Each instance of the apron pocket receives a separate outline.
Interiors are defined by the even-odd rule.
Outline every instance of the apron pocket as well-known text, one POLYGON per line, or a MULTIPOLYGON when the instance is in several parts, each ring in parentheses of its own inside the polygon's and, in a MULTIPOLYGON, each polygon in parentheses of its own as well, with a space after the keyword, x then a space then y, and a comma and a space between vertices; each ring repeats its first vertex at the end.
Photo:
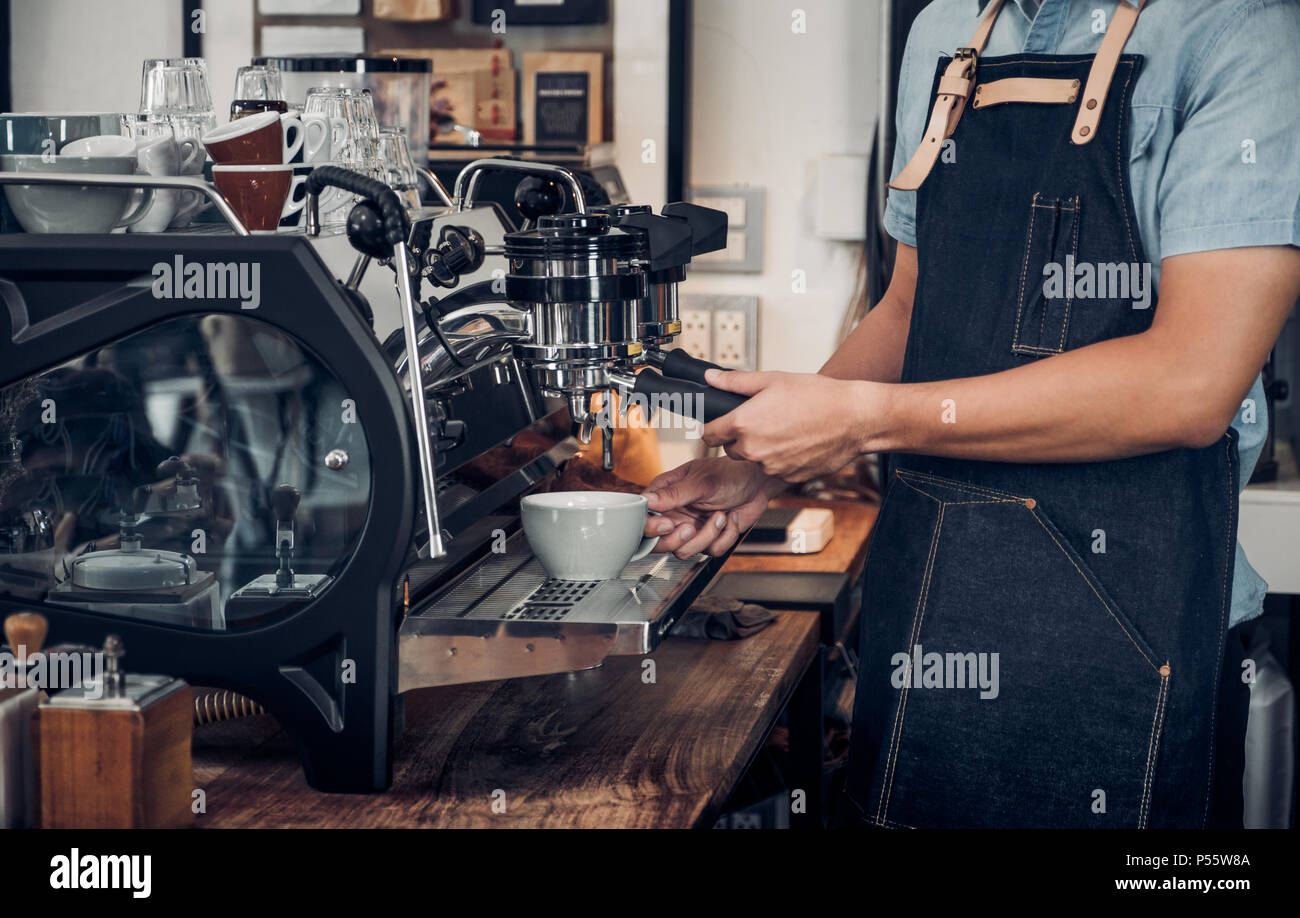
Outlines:
MULTIPOLYGON (((883 723, 866 815, 880 825, 1018 827, 1145 827, 1170 681, 1169 667, 1135 629, 1034 499, 900 469, 895 474, 918 504, 910 540, 930 550, 908 602, 889 618, 889 641, 877 641, 862 691, 883 692, 890 701, 883 723)), ((884 545, 874 563, 883 571, 900 562, 884 545)), ((869 585, 868 602, 889 583, 879 575, 869 585)))
POLYGON ((1029 226, 1019 286, 1016 323, 1011 348, 1017 354, 1038 357, 1062 353, 1065 349, 1072 297, 1072 275, 1077 254, 1079 206, 1079 198, 1053 199, 1035 193, 1030 209, 1029 226))

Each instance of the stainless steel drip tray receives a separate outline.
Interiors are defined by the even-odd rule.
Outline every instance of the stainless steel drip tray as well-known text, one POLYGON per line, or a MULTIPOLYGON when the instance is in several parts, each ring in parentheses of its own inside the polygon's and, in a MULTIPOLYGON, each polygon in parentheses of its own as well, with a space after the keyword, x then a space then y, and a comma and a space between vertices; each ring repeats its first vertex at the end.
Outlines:
POLYGON ((399 692, 421 687, 578 670, 595 666, 612 654, 642 654, 653 650, 716 572, 722 561, 701 556, 684 562, 670 555, 656 555, 628 564, 619 580, 580 582, 549 580, 520 533, 507 540, 504 552, 489 555, 425 608, 407 615, 399 631, 399 692))

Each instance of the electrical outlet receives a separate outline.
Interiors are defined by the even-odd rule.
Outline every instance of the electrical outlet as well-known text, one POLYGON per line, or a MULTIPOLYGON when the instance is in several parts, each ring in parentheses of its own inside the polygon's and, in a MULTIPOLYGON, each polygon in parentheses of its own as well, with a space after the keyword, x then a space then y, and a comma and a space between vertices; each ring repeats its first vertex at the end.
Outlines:
POLYGON ((713 312, 713 361, 719 365, 731 369, 742 369, 750 365, 748 334, 748 318, 744 310, 728 309, 720 309, 713 312))
POLYGON ((690 356, 703 360, 712 360, 713 348, 713 324, 711 311, 706 309, 681 309, 680 314, 682 329, 675 342, 677 346, 685 350, 690 356))

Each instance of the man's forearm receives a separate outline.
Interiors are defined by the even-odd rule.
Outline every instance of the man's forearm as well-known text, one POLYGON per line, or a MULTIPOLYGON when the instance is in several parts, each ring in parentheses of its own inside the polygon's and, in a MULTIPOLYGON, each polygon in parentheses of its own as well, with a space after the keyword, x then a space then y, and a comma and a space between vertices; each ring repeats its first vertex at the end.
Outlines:
POLYGON ((1031 462, 1070 462, 1115 459, 1178 447, 1204 445, 1218 438, 1232 421, 1231 405, 1239 404, 1246 390, 1223 397, 1223 381, 1210 368, 1186 361, 1155 360, 1152 346, 1143 334, 1110 340, 995 374, 926 383, 894 385, 864 384, 863 423, 870 432, 862 446, 864 452, 899 451, 981 460, 1031 462))
POLYGON ((910 305, 900 302, 899 297, 888 294, 871 310, 819 371, 821 375, 839 379, 854 379, 881 382, 896 382, 900 379, 910 320, 910 305))

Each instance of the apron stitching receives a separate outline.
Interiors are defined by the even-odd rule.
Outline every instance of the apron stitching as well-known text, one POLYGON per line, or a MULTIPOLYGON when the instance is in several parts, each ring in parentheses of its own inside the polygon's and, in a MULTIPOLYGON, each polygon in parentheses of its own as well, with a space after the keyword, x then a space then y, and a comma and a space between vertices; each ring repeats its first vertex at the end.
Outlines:
POLYGON ((1036 208, 1043 206, 1038 204, 1039 193, 1035 192, 1031 205, 1031 220, 1027 235, 1024 258, 1022 264, 1022 271, 1017 312, 1016 326, 1013 341, 1013 351, 1019 344, 1020 327, 1023 316, 1025 292, 1025 286, 1036 217, 1036 208))
MULTIPOLYGON (((1003 66, 1016 66, 1028 62, 1023 59, 1004 61, 991 62, 981 59, 978 64, 982 68, 993 68, 1003 66)), ((1039 61, 1031 62, 1037 64, 1056 64, 1063 65, 1070 64, 1091 63, 1092 57, 1085 57, 1085 58, 1061 60, 1039 61)), ((940 59, 950 59, 948 56, 944 55, 940 59)))
MULTIPOLYGON (((887 761, 887 779, 882 786, 877 812, 877 822, 883 826, 888 805, 901 737, 902 724, 909 690, 911 673, 909 667, 908 682, 904 684, 900 697, 893 730, 891 734, 891 745, 887 761)), ((939 502, 939 507, 922 585, 917 604, 909 640, 909 647, 915 645, 921 622, 924 616, 924 610, 943 522, 944 506, 943 502, 939 502)))
POLYGON ((1159 736, 1162 730, 1165 705, 1168 697, 1169 677, 1162 674, 1156 707, 1153 717, 1151 733, 1149 738, 1148 755, 1142 795, 1140 802, 1138 828, 1146 828, 1150 805, 1152 781, 1155 762, 1157 758, 1159 736))
POLYGON ((934 501, 942 503, 939 499, 918 487, 908 482, 900 476, 897 476, 897 480, 901 481, 906 486, 912 490, 934 501))
MULTIPOLYGON (((1073 224, 1073 228, 1071 244, 1071 252, 1077 257, 1078 250, 1079 216, 1079 198, 1077 194, 1074 198, 1074 208, 1061 208, 1074 210, 1076 214, 1073 224)), ((1061 331, 1058 353, 1064 351, 1064 345, 1072 303, 1073 290, 1066 298, 1065 313, 1061 331)), ((1044 318, 1047 312, 1044 308, 1044 318)))
POLYGON ((1019 504, 1023 505, 1023 501, 1009 498, 1000 498, 996 499, 967 500, 963 501, 944 501, 946 506, 981 504, 1019 504))
POLYGON ((1034 518, 1040 525, 1075 569, 1101 603, 1106 611, 1115 621, 1128 639, 1153 669, 1158 669, 1147 654, 1135 640, 1132 635, 1111 608, 1109 603, 1102 597, 1090 579, 1079 566, 1052 532, 1040 518, 1036 510, 1029 510, 1034 518))
POLYGON ((1007 492, 961 482, 957 482, 944 479, 914 470, 900 470, 896 470, 896 475, 902 478, 909 476, 926 480, 936 484, 958 490, 981 494, 988 496, 1005 498, 1015 501, 1023 502, 1024 498, 1007 492))
MULTIPOLYGON (((1044 290, 1043 307, 1040 313, 1040 329, 1038 341, 1042 343, 1045 331, 1045 322, 1047 311, 1047 301, 1044 290)), ((1057 199, 1052 206, 1053 216, 1053 228, 1055 229, 1059 227, 1061 208, 1059 199, 1057 199)), ((1023 286, 1022 288, 1022 301, 1023 299, 1023 286)), ((1028 251, 1026 257, 1026 262, 1028 258, 1028 251)), ((1027 263, 1025 266, 1027 270, 1027 263)))
POLYGON ((917 827, 890 820, 881 820, 881 825, 891 828, 902 829, 914 829, 917 827))
MULTIPOLYGON (((1235 540, 1230 537, 1227 541, 1225 552, 1225 562, 1221 579, 1221 592, 1219 626, 1220 639, 1218 645, 1218 653, 1215 669, 1215 683, 1217 687, 1222 676, 1222 665, 1226 635, 1224 627, 1224 615, 1227 598, 1227 585, 1234 552, 1235 540)), ((1202 827, 1207 824, 1213 785, 1213 776, 1215 764, 1215 743, 1217 712, 1217 692, 1216 703, 1211 704, 1210 736, 1205 805, 1202 827)), ((1230 469, 1232 464, 1233 440, 1225 436, 1225 457, 1230 469)), ((1229 499, 1228 506, 1234 508, 1232 482, 1227 481, 1227 490, 1229 499)), ((1234 516, 1235 523, 1235 509, 1229 509, 1234 516)))
POLYGON ((1127 185, 1127 179, 1122 160, 1122 142, 1125 130, 1129 97, 1128 90, 1133 74, 1133 66, 1131 60, 1127 65, 1127 75, 1121 97, 1121 102, 1118 114, 1119 120, 1119 130, 1117 131, 1116 160, 1121 200, 1124 204, 1121 208, 1124 218, 1132 262, 1137 262, 1137 257, 1134 244, 1132 227, 1129 218, 1129 203, 1130 196, 1127 185))

